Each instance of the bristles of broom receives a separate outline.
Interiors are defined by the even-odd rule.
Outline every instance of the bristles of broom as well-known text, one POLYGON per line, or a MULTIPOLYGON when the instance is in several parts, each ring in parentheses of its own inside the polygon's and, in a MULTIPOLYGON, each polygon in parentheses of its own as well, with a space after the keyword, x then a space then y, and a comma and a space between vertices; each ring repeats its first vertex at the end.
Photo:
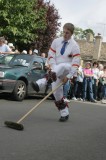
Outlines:
POLYGON ((7 127, 18 130, 23 130, 24 128, 25 127, 21 124, 14 122, 9 121, 5 121, 4 123, 7 127))

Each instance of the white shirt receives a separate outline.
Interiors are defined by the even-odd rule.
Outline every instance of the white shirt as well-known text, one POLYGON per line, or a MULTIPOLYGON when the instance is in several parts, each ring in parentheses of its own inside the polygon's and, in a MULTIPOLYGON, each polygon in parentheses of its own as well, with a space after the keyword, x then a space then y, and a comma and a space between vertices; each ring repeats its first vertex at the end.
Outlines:
POLYGON ((101 77, 103 77, 103 84, 106 84, 106 71, 102 71, 104 72, 101 74, 101 77))
POLYGON ((0 47, 0 52, 11 52, 11 50, 8 45, 4 44, 1 46, 0 47))
POLYGON ((93 68, 92 71, 93 71, 93 75, 94 79, 97 79, 95 80, 99 79, 99 69, 97 68, 93 68))
POLYGON ((103 74, 104 73, 102 69, 100 72, 99 70, 99 76, 100 78, 103 74))
POLYGON ((48 56, 49 63, 51 67, 52 69, 52 67, 61 63, 68 63, 72 66, 71 69, 70 73, 66 76, 69 78, 71 78, 76 72, 79 66, 80 62, 80 51, 79 47, 77 43, 74 39, 70 38, 72 39, 68 40, 68 42, 66 46, 65 51, 63 55, 61 55, 61 49, 63 45, 63 41, 64 41, 63 37, 62 37, 55 39, 52 43, 51 47, 49 51, 48 56))

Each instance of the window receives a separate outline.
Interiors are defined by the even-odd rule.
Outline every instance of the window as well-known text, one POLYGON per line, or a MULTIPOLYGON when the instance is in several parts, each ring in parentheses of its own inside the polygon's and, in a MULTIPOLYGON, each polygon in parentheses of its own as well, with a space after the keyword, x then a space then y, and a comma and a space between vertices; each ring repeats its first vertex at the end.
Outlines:
POLYGON ((35 67, 35 69, 43 70, 44 67, 42 66, 44 66, 43 61, 41 58, 36 58, 35 60, 34 58, 33 67, 35 67))

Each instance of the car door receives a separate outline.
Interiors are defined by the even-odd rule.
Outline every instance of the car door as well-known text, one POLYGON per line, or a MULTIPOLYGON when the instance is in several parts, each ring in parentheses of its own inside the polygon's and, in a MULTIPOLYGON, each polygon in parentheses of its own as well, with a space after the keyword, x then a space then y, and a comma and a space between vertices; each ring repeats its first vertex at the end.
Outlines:
MULTIPOLYGON (((45 69, 44 68, 44 62, 42 58, 38 57, 37 57, 33 60, 32 65, 30 71, 29 82, 31 83, 33 81, 37 81, 39 79, 44 78, 44 77, 46 73, 45 69)), ((29 86, 29 90, 32 91, 33 90, 30 84, 29 86)))

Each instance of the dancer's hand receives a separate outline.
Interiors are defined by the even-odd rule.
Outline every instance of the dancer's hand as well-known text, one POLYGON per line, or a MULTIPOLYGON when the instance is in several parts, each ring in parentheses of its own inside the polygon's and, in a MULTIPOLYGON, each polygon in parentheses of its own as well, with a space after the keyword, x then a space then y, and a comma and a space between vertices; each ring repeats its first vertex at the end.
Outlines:
POLYGON ((67 83, 68 79, 67 77, 66 77, 62 80, 64 84, 67 83))
POLYGON ((47 70, 51 70, 50 65, 45 65, 45 69, 47 70))

